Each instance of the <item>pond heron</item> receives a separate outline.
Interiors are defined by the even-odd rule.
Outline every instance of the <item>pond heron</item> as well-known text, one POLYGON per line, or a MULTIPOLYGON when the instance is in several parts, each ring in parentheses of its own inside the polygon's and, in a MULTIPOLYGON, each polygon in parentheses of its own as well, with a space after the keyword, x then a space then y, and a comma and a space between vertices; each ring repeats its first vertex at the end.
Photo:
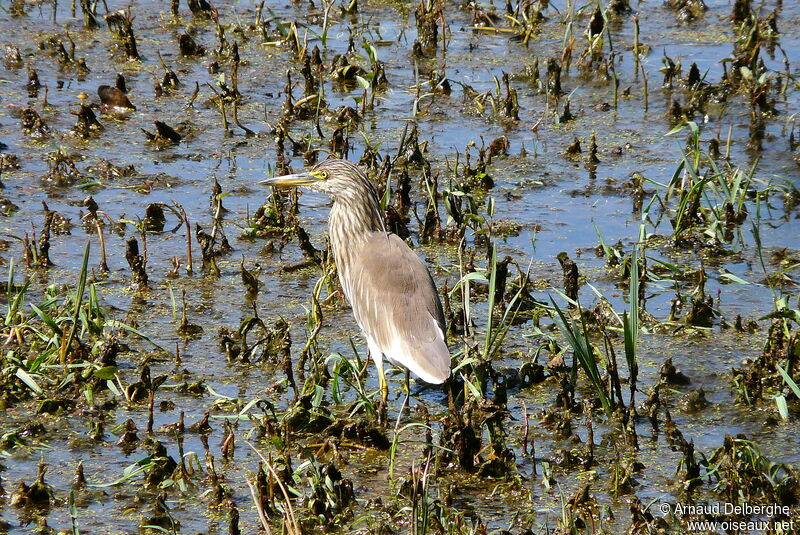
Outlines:
POLYGON ((384 357, 391 363, 405 368, 427 383, 442 384, 450 375, 451 358, 445 339, 445 322, 441 303, 433 280, 423 261, 396 235, 386 230, 382 210, 374 186, 359 168, 346 160, 329 159, 314 166, 311 171, 271 178, 260 183, 275 186, 306 186, 315 191, 327 194, 333 201, 329 219, 329 237, 342 289, 352 308, 354 316, 366 339, 370 355, 378 370, 381 393, 384 403, 389 395, 382 362, 384 357))

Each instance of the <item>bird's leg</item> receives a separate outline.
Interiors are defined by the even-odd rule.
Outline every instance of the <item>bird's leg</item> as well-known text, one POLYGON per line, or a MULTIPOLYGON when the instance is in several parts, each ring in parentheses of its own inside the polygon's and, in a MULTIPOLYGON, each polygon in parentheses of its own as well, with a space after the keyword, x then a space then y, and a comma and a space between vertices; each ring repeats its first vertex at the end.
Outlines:
POLYGON ((380 391, 381 399, 384 405, 388 404, 388 383, 385 376, 384 370, 381 365, 378 370, 379 378, 379 387, 380 391))
POLYGON ((388 384, 385 375, 382 362, 382 353, 378 350, 370 346, 370 354, 376 366, 379 378, 379 384, 380 398, 376 404, 376 409, 378 420, 380 425, 385 425, 388 420, 388 414, 387 410, 388 404, 388 384))
POLYGON ((406 398, 408 401, 408 407, 410 411, 410 398, 411 394, 410 389, 410 372, 406 367, 405 371, 404 386, 405 386, 406 398))
POLYGON ((388 421, 388 386, 382 365, 379 369, 379 380, 380 398, 376 404, 376 409, 379 425, 386 425, 388 421))

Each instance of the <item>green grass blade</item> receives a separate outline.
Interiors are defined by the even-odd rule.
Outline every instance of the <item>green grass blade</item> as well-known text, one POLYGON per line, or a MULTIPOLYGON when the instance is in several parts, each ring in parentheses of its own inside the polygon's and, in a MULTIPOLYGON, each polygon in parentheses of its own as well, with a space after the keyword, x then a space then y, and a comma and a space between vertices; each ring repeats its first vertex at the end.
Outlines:
POLYGON ((37 394, 37 395, 42 393, 42 390, 36 382, 25 370, 21 368, 17 368, 15 375, 27 386, 37 394))
POLYGON ((630 275, 629 302, 630 312, 623 312, 623 325, 624 347, 626 361, 629 371, 631 393, 631 406, 634 402, 634 396, 638 374, 638 360, 637 351, 639 327, 639 259, 638 245, 634 245, 631 261, 630 275))
POLYGON ((39 317, 51 330, 55 334, 59 337, 63 336, 63 331, 59 326, 52 318, 52 317, 35 305, 31 303, 30 306, 39 317))
POLYGON ((155 347, 163 351, 167 351, 166 350, 146 335, 137 329, 117 320, 110 320, 105 323, 110 328, 115 328, 127 331, 135 335, 148 342, 155 347))
POLYGON ((786 383, 795 395, 800 399, 800 388, 797 384, 781 366, 776 364, 777 369, 786 383))
POLYGON ((88 271, 88 263, 90 248, 90 242, 87 241, 85 248, 81 270, 75 300, 75 308, 73 314, 73 323, 68 337, 66 342, 62 347, 61 359, 62 363, 66 362, 67 354, 77 331, 79 315, 86 286, 88 271))
POLYGON ((564 313, 551 297, 550 299, 553 306, 557 313, 558 318, 556 322, 559 329, 572 348, 575 358, 588 377, 592 386, 600 400, 606 415, 610 417, 613 413, 613 409, 611 403, 607 394, 596 362, 588 340, 585 323, 582 320, 582 331, 575 329, 567 319, 564 313))

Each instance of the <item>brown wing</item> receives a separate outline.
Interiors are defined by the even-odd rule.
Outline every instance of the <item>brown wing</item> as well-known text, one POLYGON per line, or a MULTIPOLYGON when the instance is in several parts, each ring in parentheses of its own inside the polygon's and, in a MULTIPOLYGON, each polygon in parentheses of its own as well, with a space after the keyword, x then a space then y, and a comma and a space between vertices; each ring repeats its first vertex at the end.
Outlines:
POLYGON ((349 275, 350 299, 356 320, 372 345, 377 348, 391 361, 405 367, 426 382, 440 384, 450 376, 450 354, 444 339, 444 320, 441 303, 434 283, 424 263, 397 235, 376 232, 367 242, 353 262, 349 275))

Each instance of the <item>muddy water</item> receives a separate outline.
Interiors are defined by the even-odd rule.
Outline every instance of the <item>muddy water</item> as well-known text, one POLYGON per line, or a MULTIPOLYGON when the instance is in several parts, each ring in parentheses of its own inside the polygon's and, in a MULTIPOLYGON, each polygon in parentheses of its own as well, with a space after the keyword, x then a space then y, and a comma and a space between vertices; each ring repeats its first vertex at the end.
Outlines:
MULTIPOLYGON (((20 159, 20 169, 2 173, 3 195, 20 209, 0 222, 10 248, 2 253, 3 262, 24 262, 19 237, 42 224, 41 200, 76 223, 70 235, 54 237, 50 255, 56 265, 45 272, 32 272, 31 302, 37 302, 47 284, 76 284, 85 242, 92 241, 91 267, 100 262, 96 238, 79 224, 83 200, 89 193, 113 220, 138 218, 149 203, 179 201, 192 221, 211 227, 210 195, 215 178, 225 191, 226 231, 235 251, 220 261, 220 278, 203 275, 195 242, 195 274, 167 280, 171 257, 185 255, 185 230, 169 212, 165 233, 147 235, 150 292, 130 292, 124 240, 136 231, 106 235, 110 274, 97 288, 110 315, 133 325, 170 353, 180 349, 181 364, 161 352, 149 363, 154 375, 170 374, 156 396, 155 429, 176 422, 181 410, 193 424, 223 396, 245 402, 265 397, 283 411, 291 397, 275 385, 283 376, 273 364, 228 364, 216 341, 219 326, 234 329, 253 312, 240 280, 240 257, 261 264, 263 286, 257 301, 259 315, 268 323, 284 317, 291 325, 294 355, 306 341, 305 310, 320 272, 313 268, 287 274, 279 270, 304 258, 294 242, 275 254, 262 254, 263 240, 240 239, 251 215, 269 194, 256 183, 275 169, 275 142, 270 130, 280 116, 287 68, 302 80, 288 46, 263 44, 255 32, 236 33, 254 21, 256 6, 247 2, 218 6, 229 39, 240 43, 240 121, 258 135, 248 139, 235 126, 227 136, 207 82, 215 83, 208 70, 217 42, 212 23, 193 19, 183 5, 181 25, 173 24, 166 2, 131 3, 141 62, 125 61, 106 27, 86 32, 66 2, 52 4, 27 5, 27 17, 1 16, 3 42, 16 44, 48 90, 32 98, 25 89, 26 69, 0 69, 0 141, 20 159), (117 73, 123 73, 136 111, 124 120, 100 115, 105 130, 96 139, 80 140, 69 134, 82 91, 95 103, 97 85, 112 84, 117 73), (135 175, 59 187, 42 180, 48 169, 47 154, 60 149, 72 155, 84 175, 103 158, 119 166, 134 165, 135 175), (38 49, 38 42, 54 34, 65 40, 67 30, 91 71, 80 77, 38 49), (154 119, 189 126, 193 134, 175 147, 157 148, 146 143, 142 129, 152 131, 154 119), (19 111, 28 105, 38 111, 54 132, 45 142, 30 141, 19 129, 19 111), (185 339, 176 332, 169 286, 177 296, 185 289, 190 322, 205 327, 202 334, 185 339), (181 58, 175 36, 189 24, 209 55, 199 59, 181 58), (183 83, 172 95, 154 98, 153 84, 163 76, 157 52, 183 83), (202 380, 220 396, 176 394, 177 383, 202 380), (201 88, 192 108, 186 105, 197 81, 201 88)), ((694 61, 708 81, 717 82, 734 45, 728 1, 712 0, 703 19, 685 25, 659 3, 637 5, 642 40, 652 51, 643 60, 649 83, 649 110, 644 112, 642 76, 633 69, 633 21, 628 14, 611 25, 621 91, 631 87, 614 110, 611 86, 572 70, 561 79, 576 120, 556 125, 545 97, 528 82, 512 78, 539 57, 543 77, 547 58, 560 57, 568 6, 554 2, 537 36, 526 47, 502 34, 470 30, 472 14, 451 2, 444 7, 451 32, 447 52, 420 62, 420 69, 446 69, 447 77, 481 92, 495 91, 495 77, 510 73, 519 98, 520 122, 491 118, 491 109, 480 114, 455 82, 452 93, 424 101, 416 124, 442 188, 447 185, 448 165, 470 143, 509 137, 509 156, 497 158, 489 168, 494 181, 495 217, 519 224, 519 233, 498 241, 498 256, 509 255, 524 267, 531 260, 539 298, 546 301, 550 286, 561 288, 561 270, 554 255, 567 250, 585 276, 619 311, 627 307, 617 277, 593 251, 601 233, 606 243, 629 247, 639 233, 639 217, 621 184, 637 171, 655 183, 668 183, 679 162, 686 135, 664 136, 674 125, 667 111, 681 91, 661 88, 662 55, 681 61, 685 73, 694 61), (583 162, 565 157, 564 151, 577 135, 586 149, 590 134, 596 131, 600 162, 593 178, 583 162)), ((702 386, 711 405, 699 413, 672 412, 676 423, 701 452, 711 452, 727 434, 746 433, 773 460, 798 464, 797 419, 766 426, 776 407, 767 403, 757 409, 734 403, 730 369, 760 351, 765 331, 745 335, 721 328, 719 320, 706 332, 641 335, 640 390, 647 391, 666 356, 693 381, 688 387, 676 387, 668 402, 674 404, 682 393, 702 386)), ((545 490, 518 448, 523 402, 529 413, 553 404, 553 383, 509 392, 510 430, 523 483, 512 492, 497 491, 496 484, 454 471, 433 486, 458 485, 455 510, 477 515, 493 529, 508 526, 523 503, 519 527, 553 527, 560 514, 560 492, 567 497, 585 483, 592 483, 598 501, 609 505, 617 518, 610 531, 627 530, 627 497, 614 498, 604 492, 609 475, 602 463, 614 457, 614 446, 602 427, 595 434, 600 465, 595 472, 555 471, 558 488, 545 490)), ((361 2, 356 16, 335 15, 322 61, 347 51, 349 25, 361 32, 353 40, 375 42, 390 85, 362 122, 363 134, 350 133, 351 160, 361 157, 366 139, 383 153, 393 153, 413 112, 415 72, 411 46, 416 36, 412 4, 361 2)), ((66 501, 74 468, 82 460, 89 485, 113 481, 146 452, 121 453, 110 430, 100 443, 83 440, 94 418, 79 408, 71 417, 41 416, 46 432, 4 452, 2 483, 9 495, 17 481, 33 481, 40 458, 50 466, 45 480, 54 487, 56 503, 45 518, 58 531, 70 527, 66 501)), ((767 120, 761 153, 747 148, 751 112, 743 94, 708 109, 701 136, 704 141, 732 130, 731 161, 742 168, 756 167, 759 190, 767 183, 800 185, 797 166, 789 147, 786 120, 800 105, 795 80, 784 98, 776 99, 777 119, 767 120)), ((731 257, 707 265, 709 295, 720 296, 723 318, 759 318, 773 309, 748 222, 731 257), (722 268, 751 283, 737 286, 719 278, 722 268)), ((131 533, 151 514, 156 489, 142 490, 139 478, 119 485, 89 490, 78 496, 78 524, 85 533, 131 533)), ((644 502, 676 500, 675 472, 681 457, 660 438, 641 436, 639 458, 645 467, 633 492, 644 502)), ((367 499, 402 502, 388 478, 388 459, 382 452, 345 450, 342 470, 354 483, 359 504, 352 520, 361 517, 367 499)), ((201 479, 194 491, 167 493, 167 504, 184 533, 227 531, 227 511, 208 508, 201 479)), ((241 513, 241 532, 254 533, 259 522, 244 478, 257 468, 258 457, 240 439, 233 459, 216 465, 241 513)), ((800 223, 776 195, 761 212, 761 235, 770 271, 780 269, 768 257, 780 247, 797 251, 800 223)), ((348 339, 358 331, 347 307, 326 311, 320 342, 322 352, 353 356, 348 339)), ((521 359, 541 343, 537 330, 527 323, 511 330, 495 368, 513 374, 521 359)), ((305 192, 300 196, 300 218, 317 248, 323 249, 328 200, 305 192)), ((795 72, 800 50, 800 7, 789 1, 779 11, 780 42, 795 72)), ((452 246, 419 246, 440 286, 458 280, 458 259, 452 246)), ((123 382, 133 382, 152 345, 128 336, 131 351, 118 359, 123 382)), ((144 434, 147 406, 121 401, 106 420, 107 431, 131 418, 144 434)), ((666 320, 675 290, 669 283, 648 285, 647 311, 666 320)), ((35 402, 12 406, 0 418, 0 429, 7 434, 32 420, 35 402)), ((38 520, 12 507, 8 498, 0 506, 10 533, 28 533, 38 520)), ((700 266, 699 257, 664 246, 647 251, 652 256, 693 270, 700 266)), ((533 419, 537 464, 568 444, 553 440, 533 419)), ((436 416, 448 410, 443 392, 427 388, 412 399, 436 416)), ((279 20, 301 20, 320 7, 284 4, 269 6, 279 20)), ((347 91, 326 82, 328 106, 353 105, 361 90, 347 91)), ((368 530, 381 521, 407 529, 408 515, 379 512, 375 520, 358 522, 355 529, 368 530)), ((395 473, 405 475, 421 449, 411 442, 401 445, 395 473)), ((218 454, 223 420, 238 411, 212 410, 211 452, 218 454)), ((390 421, 394 421, 402 404, 401 374, 391 376, 390 421)), ((586 14, 575 21, 576 52, 585 45, 586 14)), ((204 455, 198 435, 186 434, 185 451, 204 455)), ((309 43, 319 45, 320 16, 310 19, 309 43)), ((293 124, 295 138, 315 132, 311 122, 293 124)), ((785 70, 779 51, 773 59, 763 54, 768 69, 785 70)), ((584 285, 580 293, 584 306, 593 305, 597 297, 584 285)), ((176 442, 163 432, 159 438, 177 458, 176 442)), ((479 327, 484 324, 485 304, 477 303, 474 311, 479 327)), ((670 235, 668 220, 647 232, 670 235)), ((421 216, 425 206, 423 191, 413 187, 421 216)), ((236 434, 243 440, 251 425, 242 420, 236 434)), ((376 373, 370 368, 367 388, 377 389, 376 373)), ((359 337, 355 340, 363 358, 367 353, 359 337)), ((782 289, 797 303, 796 289, 782 289)), ((418 439, 408 430, 400 440, 418 439)), ((112 11, 129 5, 109 2, 112 11)), ((326 137, 334 129, 323 121, 326 137)), ((768 1, 765 12, 779 5, 768 1)))

